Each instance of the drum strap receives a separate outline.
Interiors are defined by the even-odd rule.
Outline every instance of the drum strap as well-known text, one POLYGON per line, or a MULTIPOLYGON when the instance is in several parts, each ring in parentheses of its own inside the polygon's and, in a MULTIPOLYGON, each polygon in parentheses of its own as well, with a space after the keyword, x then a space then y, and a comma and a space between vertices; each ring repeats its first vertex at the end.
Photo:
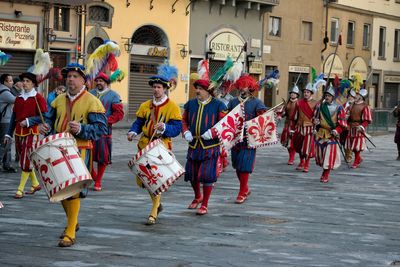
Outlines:
POLYGON ((155 130, 153 129, 152 129, 157 122, 157 118, 155 116, 155 108, 156 108, 153 103, 152 102, 150 106, 150 110, 151 118, 150 119, 152 123, 151 127, 152 125, 151 130, 149 127, 149 135, 151 136, 153 131, 155 130))
POLYGON ((71 114, 71 105, 70 100, 67 96, 66 98, 66 111, 65 115, 66 114, 62 124, 61 131, 64 132, 67 130, 68 124, 68 123, 71 119, 70 120, 71 114))

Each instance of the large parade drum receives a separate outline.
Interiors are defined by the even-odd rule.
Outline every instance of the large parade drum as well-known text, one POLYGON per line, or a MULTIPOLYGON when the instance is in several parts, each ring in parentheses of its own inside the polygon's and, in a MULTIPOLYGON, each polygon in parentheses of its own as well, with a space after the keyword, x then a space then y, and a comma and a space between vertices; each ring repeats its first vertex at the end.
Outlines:
POLYGON ((57 202, 68 198, 78 193, 83 189, 88 187, 93 181, 89 172, 84 162, 80 156, 74 137, 68 133, 57 133, 59 134, 51 135, 38 142, 34 149, 30 155, 31 160, 37 172, 49 198, 50 202, 57 202))
POLYGON ((139 178, 148 191, 155 195, 157 195, 168 190, 169 187, 185 172, 184 169, 176 159, 173 153, 167 149, 161 140, 157 139, 149 144, 143 149, 136 154, 128 164, 131 169, 139 178))

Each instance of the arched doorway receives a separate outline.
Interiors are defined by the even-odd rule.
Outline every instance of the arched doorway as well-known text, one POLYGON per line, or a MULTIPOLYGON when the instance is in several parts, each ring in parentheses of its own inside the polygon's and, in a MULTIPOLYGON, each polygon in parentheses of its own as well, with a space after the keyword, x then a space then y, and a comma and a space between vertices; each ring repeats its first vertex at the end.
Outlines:
POLYGON ((132 36, 131 41, 133 45, 131 52, 130 63, 129 87, 128 102, 128 117, 130 118, 134 117, 141 103, 152 98, 152 91, 148 84, 148 78, 156 74, 158 65, 162 63, 167 57, 168 59, 169 51, 168 38, 162 29, 152 25, 144 25, 137 29, 132 36))

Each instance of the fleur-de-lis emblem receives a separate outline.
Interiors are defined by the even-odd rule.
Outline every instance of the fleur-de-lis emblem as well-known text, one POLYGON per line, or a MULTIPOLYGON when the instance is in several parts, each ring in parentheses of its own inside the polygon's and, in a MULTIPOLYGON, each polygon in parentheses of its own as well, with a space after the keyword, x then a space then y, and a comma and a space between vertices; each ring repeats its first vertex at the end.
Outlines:
POLYGON ((155 176, 152 171, 152 170, 156 170, 155 171, 159 168, 155 165, 154 165, 146 164, 148 165, 139 164, 140 173, 138 174, 142 177, 146 178, 148 182, 149 185, 156 185, 157 183, 158 178, 164 177, 163 176, 163 175, 159 173, 158 172, 155 176))
POLYGON ((275 131, 276 127, 273 121, 271 120, 271 116, 267 115, 265 119, 264 116, 259 116, 251 121, 254 125, 250 127, 249 126, 248 132, 254 139, 257 142, 264 143, 271 139, 272 139, 273 132, 275 131))
POLYGON ((243 117, 238 113, 236 113, 231 116, 227 117, 226 122, 221 123, 222 128, 221 137, 229 142, 231 141, 242 131, 244 122, 243 117))

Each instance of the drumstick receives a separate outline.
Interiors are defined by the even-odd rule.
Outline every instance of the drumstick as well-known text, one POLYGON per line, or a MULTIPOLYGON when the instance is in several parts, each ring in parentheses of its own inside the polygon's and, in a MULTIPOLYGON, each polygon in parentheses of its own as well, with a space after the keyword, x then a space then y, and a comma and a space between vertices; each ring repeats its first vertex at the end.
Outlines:
MULTIPOLYGON (((151 142, 155 135, 157 131, 156 129, 155 129, 150 139, 149 144, 151 142)), ((163 119, 163 115, 161 115, 159 121, 157 123, 161 122, 163 119)))
POLYGON ((38 109, 41 120, 44 125, 45 123, 45 121, 42 113, 38 102, 36 96, 34 98, 38 109))

